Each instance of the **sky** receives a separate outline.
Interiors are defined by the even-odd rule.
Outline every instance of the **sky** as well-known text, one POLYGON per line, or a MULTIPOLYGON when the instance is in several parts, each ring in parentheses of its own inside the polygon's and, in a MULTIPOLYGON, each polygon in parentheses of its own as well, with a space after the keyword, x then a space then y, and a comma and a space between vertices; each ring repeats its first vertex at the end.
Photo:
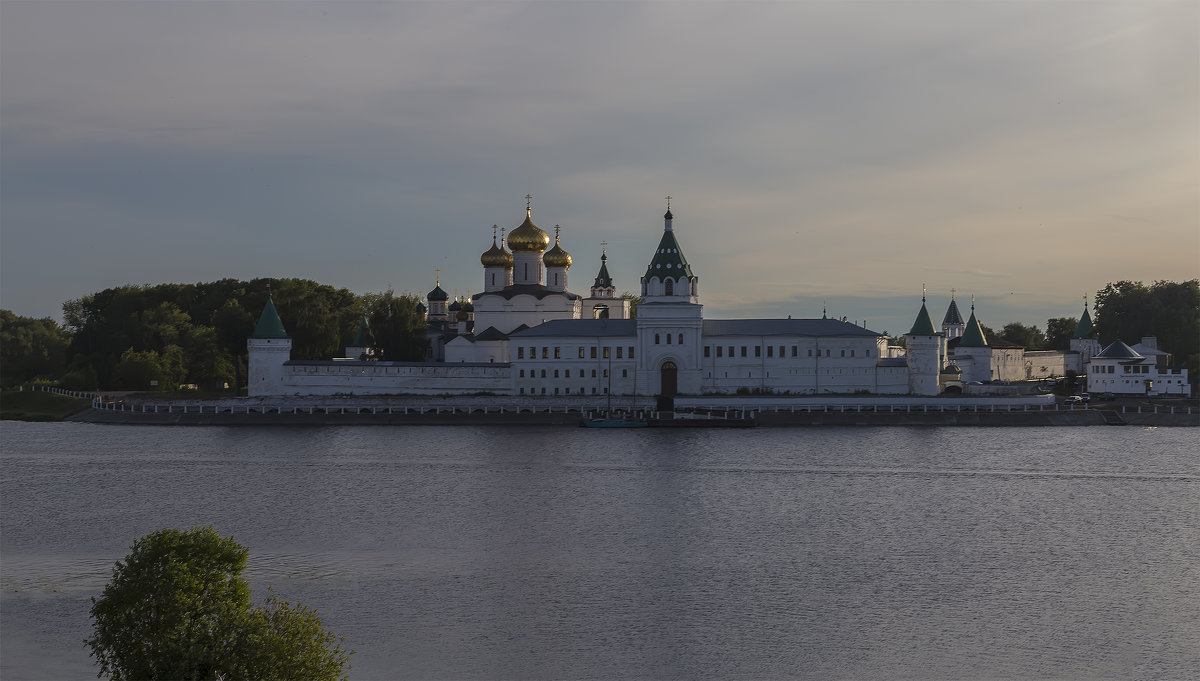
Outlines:
POLYGON ((925 286, 936 323, 954 291, 966 315, 973 295, 981 323, 994 327, 1081 314, 1084 298, 1118 280, 1185 280, 1200 276, 1200 2, 1089 2, 757 2, 568 2, 96 2, 1 0, 0 5, 0 306, 22 315, 60 318, 62 302, 117 285, 297 276, 356 291, 429 292, 437 274, 448 293, 466 295, 482 290, 481 254, 490 247, 494 225, 510 230, 522 223, 529 193, 534 223, 552 235, 556 224, 573 259, 569 288, 585 294, 598 270, 602 241, 618 291, 635 291, 660 237, 668 194, 678 240, 694 271, 707 318, 818 317, 823 312, 898 334, 911 327, 925 286))

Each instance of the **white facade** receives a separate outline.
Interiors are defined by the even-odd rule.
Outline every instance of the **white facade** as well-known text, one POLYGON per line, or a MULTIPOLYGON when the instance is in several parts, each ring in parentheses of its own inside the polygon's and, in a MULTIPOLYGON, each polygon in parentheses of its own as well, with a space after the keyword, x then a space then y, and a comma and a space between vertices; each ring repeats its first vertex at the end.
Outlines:
POLYGON ((1120 341, 1115 341, 1091 359, 1088 364, 1087 390, 1093 393, 1109 393, 1126 396, 1171 396, 1188 397, 1191 393, 1187 368, 1168 366, 1165 354, 1157 350, 1156 345, 1139 344, 1143 349, 1154 350, 1154 354, 1144 355, 1120 341))
POLYGON ((983 337, 972 308, 971 321, 964 326, 953 303, 941 330, 934 327, 923 302, 918 322, 906 337, 907 351, 888 345, 886 336, 837 319, 756 319, 704 320, 699 283, 676 238, 670 209, 665 215, 662 236, 640 281, 642 300, 633 319, 629 301, 617 297, 602 254, 600 271, 586 299, 567 289, 571 256, 533 224, 528 206, 525 222, 481 256, 484 274, 483 291, 450 307, 439 283, 428 297, 428 322, 444 361, 409 363, 362 361, 319 362, 289 361, 290 344, 277 317, 268 327, 284 337, 250 338, 250 394, 489 394, 518 396, 661 396, 723 394, 828 395, 857 393, 937 395, 950 381, 1020 380, 1064 372, 1064 353, 1025 353, 1021 348, 992 348, 983 337), (947 338, 953 336, 957 347, 947 350, 947 338))

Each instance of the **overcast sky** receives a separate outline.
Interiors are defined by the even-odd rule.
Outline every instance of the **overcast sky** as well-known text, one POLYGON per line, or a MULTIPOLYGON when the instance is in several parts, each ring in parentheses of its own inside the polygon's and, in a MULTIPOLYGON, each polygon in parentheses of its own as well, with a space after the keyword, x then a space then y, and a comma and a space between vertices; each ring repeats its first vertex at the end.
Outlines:
POLYGON ((483 287, 479 255, 491 245, 492 224, 512 230, 524 219, 525 194, 533 194, 533 221, 549 233, 560 223, 563 247, 574 256, 570 288, 585 293, 598 269, 602 240, 618 290, 635 291, 663 228, 664 197, 671 194, 677 236, 698 277, 706 317, 819 317, 822 309, 895 333, 910 327, 925 283, 937 322, 956 288, 965 313, 974 293, 981 321, 992 326, 1080 314, 1083 298, 1115 280, 1182 280, 1200 276, 1200 2, 1179 2, 91 2, 2 0, 0 9, 0 306, 25 315, 59 317, 63 301, 120 284, 209 281, 224 277, 297 276, 361 292, 388 289, 425 294, 440 267, 443 289, 469 295, 483 287))

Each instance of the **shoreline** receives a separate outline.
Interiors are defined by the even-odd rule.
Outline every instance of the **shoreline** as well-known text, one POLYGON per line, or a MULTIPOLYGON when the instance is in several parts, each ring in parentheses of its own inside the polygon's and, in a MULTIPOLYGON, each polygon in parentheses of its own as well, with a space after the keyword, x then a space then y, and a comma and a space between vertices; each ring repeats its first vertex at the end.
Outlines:
MULTIPOLYGON (((88 408, 64 420, 74 422, 114 425, 213 426, 345 426, 350 425, 403 426, 580 426, 586 415, 578 412, 440 413, 315 413, 180 413, 116 411, 88 408)), ((1200 427, 1200 414, 1121 413, 1098 409, 1080 409, 1069 411, 946 411, 942 412, 800 411, 763 411, 754 414, 754 427, 889 426, 949 426, 1020 427, 1126 425, 1145 427, 1200 427)), ((662 419, 651 423, 652 427, 696 428, 704 427, 747 427, 744 421, 721 423, 720 419, 662 419)))

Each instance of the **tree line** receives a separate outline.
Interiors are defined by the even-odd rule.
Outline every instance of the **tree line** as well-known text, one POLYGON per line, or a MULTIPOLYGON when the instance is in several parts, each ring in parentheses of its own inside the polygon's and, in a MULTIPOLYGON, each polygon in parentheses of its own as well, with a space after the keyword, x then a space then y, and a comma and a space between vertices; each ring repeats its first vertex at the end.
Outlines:
MULTIPOLYGON (((74 389, 126 389, 130 390, 171 389, 183 384, 235 390, 245 386, 247 363, 246 342, 270 294, 293 343, 293 359, 326 359, 339 355, 352 342, 365 315, 371 332, 368 344, 380 360, 423 361, 427 345, 424 322, 417 297, 387 292, 360 294, 299 278, 259 278, 248 281, 227 279, 206 283, 116 287, 68 301, 63 306, 64 326, 51 319, 33 319, 0 309, 0 385, 7 386, 39 379, 53 381, 74 389)), ((1134 344, 1144 336, 1157 336, 1160 349, 1169 353, 1195 377, 1200 375, 1200 279, 1181 282, 1115 282, 1096 293, 1093 309, 1094 332, 1102 346, 1119 339, 1134 344)), ((1033 350, 1067 350, 1079 322, 1077 317, 1049 318, 1045 329, 1010 321, 998 330, 982 328, 989 341, 997 339, 1033 350)))
POLYGON ((51 319, 31 319, 0 310, 0 384, 7 386, 34 380, 50 380, 73 389, 171 390, 187 383, 214 390, 237 390, 245 386, 247 367, 246 339, 251 335, 270 294, 292 342, 294 359, 326 359, 339 355, 354 338, 364 315, 372 322, 372 344, 379 358, 401 361, 420 361, 425 354, 424 320, 415 297, 387 292, 358 295, 346 289, 297 278, 259 278, 247 281, 228 279, 205 283, 115 287, 65 302, 63 306, 63 326, 51 319))

